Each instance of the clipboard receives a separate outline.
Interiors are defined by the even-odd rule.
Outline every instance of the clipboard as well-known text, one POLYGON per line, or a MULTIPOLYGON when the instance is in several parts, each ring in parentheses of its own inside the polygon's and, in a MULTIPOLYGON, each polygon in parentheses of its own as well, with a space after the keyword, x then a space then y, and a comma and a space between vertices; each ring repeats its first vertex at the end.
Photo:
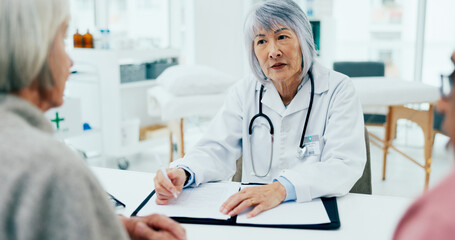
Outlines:
MULTIPOLYGON (((237 223, 237 216, 232 217, 226 220, 217 219, 184 217, 170 217, 174 220, 180 223, 191 224, 197 224, 220 225, 236 226, 255 227, 280 228, 299 229, 306 229, 329 230, 335 230, 340 228, 341 224, 339 216, 336 197, 332 197, 328 198, 323 197, 321 199, 330 221, 329 223, 315 224, 294 224, 290 225, 282 224, 255 224, 237 223)), ((155 193, 154 189, 142 202, 135 210, 131 215, 131 217, 137 216, 143 208, 150 200, 155 193)))

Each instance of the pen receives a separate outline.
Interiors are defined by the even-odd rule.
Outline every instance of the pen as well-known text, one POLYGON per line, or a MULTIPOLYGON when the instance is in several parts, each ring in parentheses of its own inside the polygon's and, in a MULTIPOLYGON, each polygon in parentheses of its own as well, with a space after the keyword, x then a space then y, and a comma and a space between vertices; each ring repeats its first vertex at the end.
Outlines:
MULTIPOLYGON (((165 178, 172 184, 172 182, 168 176, 165 169, 163 168, 160 169, 165 178)), ((174 192, 172 192, 172 193, 175 199, 176 197, 177 199, 177 194, 174 192)))

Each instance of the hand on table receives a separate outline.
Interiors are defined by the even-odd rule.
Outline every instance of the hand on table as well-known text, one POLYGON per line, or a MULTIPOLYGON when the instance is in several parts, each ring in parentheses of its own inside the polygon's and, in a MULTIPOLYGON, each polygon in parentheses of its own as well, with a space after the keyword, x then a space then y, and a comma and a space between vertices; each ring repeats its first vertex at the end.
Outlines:
POLYGON ((154 180, 155 187, 155 191, 157 196, 156 201, 157 204, 166 204, 172 199, 174 199, 174 194, 177 195, 182 191, 184 184, 186 180, 186 175, 184 170, 180 168, 170 168, 166 170, 167 174, 169 178, 168 180, 163 174, 162 171, 157 171, 154 180))
POLYGON ((286 190, 283 185, 277 181, 267 185, 244 188, 239 192, 233 195, 227 200, 223 203, 219 211, 232 217, 238 214, 249 207, 254 206, 253 210, 248 213, 247 216, 249 218, 257 216, 260 213, 275 207, 285 200, 286 194, 286 190))
POLYGON ((150 240, 154 239, 179 240, 186 240, 186 233, 184 228, 180 224, 169 218, 163 215, 156 214, 152 214, 144 217, 135 217, 127 218, 121 215, 120 217, 131 239, 136 240, 150 240))

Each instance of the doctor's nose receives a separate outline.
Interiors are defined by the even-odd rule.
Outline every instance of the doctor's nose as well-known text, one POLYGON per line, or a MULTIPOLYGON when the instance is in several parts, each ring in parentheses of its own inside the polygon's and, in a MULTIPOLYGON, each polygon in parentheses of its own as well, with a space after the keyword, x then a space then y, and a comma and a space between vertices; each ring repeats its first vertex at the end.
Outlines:
POLYGON ((272 59, 279 57, 283 56, 282 55, 282 52, 274 45, 272 45, 269 51, 269 58, 272 59))

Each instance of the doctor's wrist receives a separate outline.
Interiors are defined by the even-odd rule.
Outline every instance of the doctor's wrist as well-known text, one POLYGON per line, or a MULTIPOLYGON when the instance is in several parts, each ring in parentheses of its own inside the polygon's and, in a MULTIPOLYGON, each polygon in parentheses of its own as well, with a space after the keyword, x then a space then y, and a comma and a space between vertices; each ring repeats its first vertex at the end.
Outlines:
POLYGON ((186 170, 182 168, 178 168, 184 171, 185 177, 184 186, 186 186, 191 176, 191 173, 190 173, 186 170))
POLYGON ((276 181, 271 184, 273 186, 274 186, 275 191, 276 191, 279 196, 280 203, 281 202, 282 202, 286 200, 286 188, 278 181, 276 181))

